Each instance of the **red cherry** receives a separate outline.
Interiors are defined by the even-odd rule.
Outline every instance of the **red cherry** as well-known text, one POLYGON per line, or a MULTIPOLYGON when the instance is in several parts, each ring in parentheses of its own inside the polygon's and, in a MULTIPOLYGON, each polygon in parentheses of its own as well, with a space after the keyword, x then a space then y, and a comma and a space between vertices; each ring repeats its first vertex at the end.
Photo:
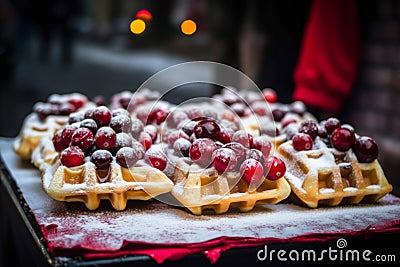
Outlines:
POLYGON ((92 100, 97 106, 104 106, 106 105, 106 101, 104 97, 105 96, 99 95, 95 96, 92 100))
POLYGON ((68 101, 68 103, 72 104, 76 110, 84 106, 87 102, 88 101, 86 97, 82 95, 74 94, 73 94, 68 101))
POLYGON ((110 123, 112 115, 111 111, 106 107, 104 106, 100 106, 95 108, 92 115, 92 119, 96 122, 99 127, 108 125, 110 123))
POLYGON ((268 158, 270 154, 272 147, 272 145, 268 137, 266 136, 258 136, 254 138, 252 148, 261 151, 264 157, 264 158, 268 158))
POLYGON ((66 144, 70 144, 71 140, 71 138, 73 134, 78 128, 78 127, 74 125, 67 125, 62 131, 62 138, 66 144))
POLYGON ((96 134, 98 128, 96 122, 92 119, 85 119, 81 121, 80 126, 80 127, 84 127, 87 128, 92 131, 93 134, 96 134))
POLYGON ((258 161, 254 159, 247 159, 241 164, 240 171, 243 180, 244 180, 248 183, 256 183, 261 180, 264 174, 264 169, 261 163, 258 161))
POLYGON ((69 144, 65 142, 63 138, 62 139, 62 134, 63 130, 58 130, 54 135, 52 139, 52 140, 54 147, 57 152, 61 152, 63 150, 68 147, 69 144))
POLYGON ((260 150, 254 149, 250 149, 249 151, 248 149, 247 158, 249 158, 254 159, 262 163, 266 162, 265 161, 265 160, 264 156, 260 150))
POLYGON ((270 103, 275 103, 277 100, 277 96, 276 92, 272 89, 271 89, 268 88, 263 90, 263 94, 266 101, 270 103))
POLYGON ((355 141, 355 136, 354 132, 349 129, 341 127, 339 127, 334 130, 331 135, 331 142, 332 146, 338 150, 343 152, 348 150, 354 145, 355 141))
POLYGON ((241 144, 236 142, 233 142, 223 145, 223 148, 228 148, 234 151, 235 154, 237 159, 237 165, 239 165, 246 159, 247 155, 247 151, 248 149, 241 144))
POLYGON ((163 151, 159 149, 150 149, 146 151, 145 155, 145 159, 146 163, 161 171, 165 169, 167 162, 167 158, 163 151))
POLYGON ((324 126, 328 134, 330 134, 336 129, 340 127, 341 125, 340 121, 336 118, 332 118, 334 117, 327 119, 324 124, 324 126))
POLYGON ((253 145, 253 136, 249 133, 248 133, 244 130, 239 130, 234 133, 232 137, 232 142, 236 142, 239 143, 248 148, 251 148, 253 145))
POLYGON ((111 128, 107 126, 105 126, 98 129, 98 130, 95 137, 95 142, 98 148, 103 149, 109 150, 113 148, 115 146, 116 142, 116 135, 115 131, 111 128))
POLYGON ((217 171, 222 172, 235 170, 237 163, 236 155, 233 150, 226 148, 218 148, 213 152, 212 157, 213 161, 213 165, 217 171))
POLYGON ((147 133, 146 132, 142 132, 139 137, 139 141, 145 149, 146 150, 148 150, 151 146, 153 143, 151 136, 147 133))
POLYGON ((167 142, 169 147, 172 148, 176 140, 180 138, 185 138, 183 139, 189 140, 189 136, 184 132, 180 130, 175 130, 168 134, 167 138, 167 142))
POLYGON ((183 121, 188 120, 188 116, 184 111, 178 110, 171 113, 170 112, 167 118, 166 117, 167 126, 171 128, 175 128, 183 121))
POLYGON ((93 153, 91 156, 90 161, 95 164, 96 168, 101 169, 108 169, 113 159, 112 154, 107 150, 100 149, 93 152, 93 153))
POLYGON ((76 111, 76 109, 73 104, 67 103, 62 103, 59 107, 59 114, 62 115, 68 115, 76 111))
POLYGON ((130 117, 130 114, 126 109, 122 108, 117 108, 113 110, 112 111, 112 116, 115 117, 119 115, 124 115, 130 117))
POLYGON ((72 124, 76 122, 80 122, 80 121, 84 120, 84 113, 82 112, 74 112, 70 114, 69 113, 68 122, 70 124, 72 124))
POLYGON ((158 108, 156 109, 151 111, 151 114, 149 116, 153 118, 157 125, 159 125, 166 120, 167 116, 168 116, 168 112, 160 108, 158 108))
POLYGON ((85 151, 91 147, 93 147, 92 146, 94 142, 94 138, 93 134, 89 129, 85 128, 78 128, 73 134, 71 138, 71 145, 73 146, 77 146, 83 150, 84 151, 85 151))
POLYGON ((191 160, 200 165, 205 166, 209 166, 212 161, 212 154, 217 148, 217 147, 214 141, 210 139, 206 138, 199 138, 201 139, 196 139, 191 146, 189 150, 189 155, 191 159, 191 160))
POLYGON ((131 131, 132 125, 132 121, 130 117, 131 116, 122 115, 112 116, 110 123, 110 126, 116 133, 123 132, 127 133, 131 131))
POLYGON ((286 166, 284 162, 279 158, 275 156, 271 157, 270 157, 265 161, 264 168, 266 173, 266 178, 273 181, 283 177, 286 172, 286 166))
POLYGON ((156 142, 158 134, 158 132, 157 128, 153 125, 149 124, 144 127, 144 132, 148 133, 149 134, 151 138, 153 143, 156 142))
POLYGON ((122 132, 116 134, 116 142, 111 152, 114 154, 119 150, 124 147, 131 147, 133 142, 133 139, 130 134, 129 134, 122 132))
POLYGON ((235 132, 231 129, 225 128, 221 128, 218 138, 218 142, 219 141, 224 144, 229 143, 232 141, 232 137, 234 133, 235 132))
POLYGON ((173 146, 173 147, 175 154, 180 156, 187 157, 189 156, 189 151, 191 144, 192 143, 188 140, 184 138, 178 138, 175 142, 173 146))
POLYGON ((292 140, 292 143, 293 147, 296 151, 300 151, 311 150, 313 146, 313 141, 311 137, 307 134, 302 133, 298 133, 296 134, 295 134, 292 140))
POLYGON ((64 166, 69 167, 73 167, 78 166, 83 164, 84 160, 84 153, 79 147, 75 146, 70 146, 61 152, 60 159, 61 162, 64 166))
POLYGON ((378 146, 375 141, 371 138, 366 136, 362 136, 357 138, 353 147, 354 152, 356 155, 359 162, 364 163, 369 163, 373 161, 378 158, 379 152, 378 146))
POLYGON ((212 119, 202 119, 194 126, 193 131, 197 139, 198 138, 209 138, 215 140, 217 140, 220 132, 220 128, 218 124, 212 119))

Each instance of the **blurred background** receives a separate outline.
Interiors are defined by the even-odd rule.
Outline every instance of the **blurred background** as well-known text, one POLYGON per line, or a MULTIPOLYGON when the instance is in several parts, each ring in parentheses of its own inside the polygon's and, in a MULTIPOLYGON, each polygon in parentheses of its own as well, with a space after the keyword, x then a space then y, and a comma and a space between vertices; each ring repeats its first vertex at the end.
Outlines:
MULTIPOLYGON (((162 69, 180 63, 195 60, 206 60, 220 62, 239 69, 255 81, 260 88, 270 87, 277 91, 279 101, 287 103, 292 101, 295 88, 294 71, 299 61, 302 42, 313 1, 267 0, 263 1, 181 0, 146 1, 130 0, 0 0, 0 136, 13 137, 17 135, 25 116, 31 112, 33 104, 39 101, 45 101, 50 94, 57 93, 81 92, 91 98, 101 94, 106 99, 123 90, 135 90, 147 79, 162 69)), ((388 177, 398 190, 400 169, 400 49, 400 0, 378 0, 350 1, 355 3, 356 9, 353 19, 358 22, 360 42, 358 63, 355 76, 348 97, 340 103, 340 109, 335 112, 324 108, 324 103, 318 106, 305 102, 320 120, 333 115, 354 126, 358 133, 376 138, 380 148, 380 159, 388 177)), ((215 88, 196 89, 186 91, 189 97, 195 93, 208 96, 215 92, 215 88)), ((193 74, 212 75, 212 70, 192 69, 193 74)), ((343 24, 328 33, 334 34, 353 25, 343 24)))

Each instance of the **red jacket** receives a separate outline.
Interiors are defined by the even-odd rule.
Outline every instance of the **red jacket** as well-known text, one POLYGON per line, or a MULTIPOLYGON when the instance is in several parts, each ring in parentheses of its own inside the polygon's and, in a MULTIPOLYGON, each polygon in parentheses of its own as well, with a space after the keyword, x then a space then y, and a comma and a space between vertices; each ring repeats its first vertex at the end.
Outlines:
POLYGON ((300 100, 310 106, 334 113, 339 113, 343 103, 350 95, 356 75, 360 48, 358 17, 357 12, 357 0, 315 0, 312 5, 305 31, 299 58, 294 74, 295 89, 293 96, 294 100, 300 100))

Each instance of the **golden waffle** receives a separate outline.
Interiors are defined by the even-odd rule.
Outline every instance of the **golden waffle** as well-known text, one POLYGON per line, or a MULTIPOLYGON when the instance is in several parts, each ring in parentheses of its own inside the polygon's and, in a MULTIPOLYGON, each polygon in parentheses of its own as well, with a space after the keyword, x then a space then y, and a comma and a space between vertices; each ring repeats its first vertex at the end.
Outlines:
POLYGON ((171 191, 173 184, 161 171, 146 165, 129 168, 124 168, 116 163, 112 163, 109 170, 98 171, 93 163, 87 162, 80 166, 70 168, 62 166, 58 160, 55 165, 49 166, 44 170, 42 178, 43 186, 48 195, 58 201, 75 202, 84 202, 88 209, 93 210, 98 209, 101 199, 108 199, 115 210, 125 210, 128 199, 137 200, 148 200, 154 197, 171 191), (107 179, 107 182, 100 183, 98 179, 107 179))
POLYGON ((68 116, 57 116, 53 115, 49 116, 42 122, 35 113, 32 113, 26 117, 24 121, 20 132, 16 138, 13 144, 13 149, 18 155, 24 159, 30 159, 31 155, 33 151, 39 143, 42 138, 52 138, 53 134, 58 130, 62 128, 68 121, 68 116))
POLYGON ((179 202, 195 215, 201 215, 205 209, 213 209, 217 214, 226 213, 231 206, 238 207, 240 211, 245 212, 252 210, 256 204, 275 204, 288 197, 290 193, 290 187, 285 179, 279 179, 275 181, 264 179, 260 185, 256 188, 250 188, 248 183, 241 179, 239 173, 235 172, 230 172, 220 175, 213 167, 205 169, 196 164, 192 164, 182 158, 175 161, 175 170, 173 179, 175 184, 171 193, 179 202))
POLYGON ((285 176, 291 187, 292 191, 292 198, 296 201, 306 205, 311 208, 315 208, 322 205, 331 206, 336 206, 340 204, 356 204, 362 201, 371 202, 375 202, 391 191, 392 187, 388 182, 378 161, 376 160, 370 163, 359 163, 354 153, 350 150, 346 152, 341 152, 333 148, 328 148, 322 141, 317 138, 314 145, 316 149, 307 151, 295 151, 292 145, 292 141, 285 142, 278 149, 279 156, 285 161, 287 169, 285 176))

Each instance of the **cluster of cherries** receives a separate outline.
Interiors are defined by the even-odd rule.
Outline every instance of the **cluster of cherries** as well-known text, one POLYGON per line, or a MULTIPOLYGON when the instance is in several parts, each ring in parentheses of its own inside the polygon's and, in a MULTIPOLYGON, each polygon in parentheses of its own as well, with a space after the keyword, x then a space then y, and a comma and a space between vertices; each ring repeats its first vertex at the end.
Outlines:
POLYGON ((51 95, 46 103, 42 102, 36 103, 33 108, 33 110, 37 115, 41 121, 44 121, 48 116, 53 115, 68 115, 76 111, 85 105, 88 101, 87 97, 83 95, 76 93, 71 94, 63 95, 51 95))
POLYGON ((123 167, 128 168, 136 164, 138 160, 144 159, 147 163, 160 170, 164 169, 166 164, 166 155, 161 151, 156 151, 150 148, 157 138, 157 129, 151 125, 144 126, 140 120, 136 119, 132 119, 128 111, 122 108, 118 108, 112 111, 105 106, 99 106, 94 109, 90 109, 85 112, 76 112, 69 115, 69 125, 58 131, 53 137, 53 144, 56 150, 61 153, 60 158, 61 163, 67 167, 73 167, 81 165, 85 162, 85 158, 95 164, 96 168, 101 170, 108 169, 114 160, 123 167))
POLYGON ((368 163, 374 161, 378 156, 379 152, 377 144, 372 138, 365 136, 356 136, 353 129, 349 126, 343 125, 341 123, 337 118, 332 117, 318 123, 313 120, 306 120, 300 123, 296 133, 289 134, 288 138, 292 139, 293 148, 298 151, 309 150, 313 149, 313 141, 318 137, 322 139, 328 145, 340 151, 345 152, 352 148, 357 157, 358 161, 364 163, 368 163))
MULTIPOLYGON (((179 156, 188 157, 194 162, 203 167, 213 166, 218 172, 222 173, 226 171, 239 171, 246 182, 251 183, 257 183, 264 175, 267 179, 276 180, 282 177, 286 171, 286 167, 283 161, 276 157, 270 155, 272 146, 267 136, 259 136, 255 137, 243 130, 235 130, 224 127, 214 118, 218 115, 211 117, 205 116, 204 112, 197 117, 192 116, 189 111, 188 117, 193 117, 178 124, 178 128, 170 133, 167 137, 168 146, 173 149, 175 154, 179 156)), ((185 118, 184 114, 178 117, 185 118)))

